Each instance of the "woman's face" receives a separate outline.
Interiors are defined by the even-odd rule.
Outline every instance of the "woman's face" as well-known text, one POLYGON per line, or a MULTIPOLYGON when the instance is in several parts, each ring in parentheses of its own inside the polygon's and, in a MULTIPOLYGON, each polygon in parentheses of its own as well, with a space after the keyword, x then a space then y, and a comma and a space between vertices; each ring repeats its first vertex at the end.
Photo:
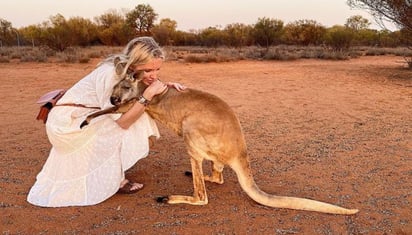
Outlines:
POLYGON ((163 60, 159 58, 154 58, 156 59, 153 59, 147 63, 143 65, 138 65, 133 69, 136 71, 143 71, 143 75, 142 82, 147 85, 149 85, 158 79, 158 74, 160 70, 163 60))

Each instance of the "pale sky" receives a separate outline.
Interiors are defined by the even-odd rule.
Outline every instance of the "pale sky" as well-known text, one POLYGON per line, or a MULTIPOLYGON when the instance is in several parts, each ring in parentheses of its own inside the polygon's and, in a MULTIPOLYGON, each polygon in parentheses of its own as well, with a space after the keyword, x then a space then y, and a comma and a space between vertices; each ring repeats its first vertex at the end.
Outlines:
MULTIPOLYGON (((210 26, 219 26, 224 27, 229 24, 234 23, 255 24, 259 18, 266 17, 281 20, 286 24, 298 20, 314 20, 327 27, 335 25, 344 25, 347 19, 354 15, 360 15, 368 19, 372 24, 370 28, 381 29, 367 12, 359 10, 350 9, 345 0, 172 0, 147 0, 143 1, 121 0, 100 0, 96 1, 84 0, 0 0, 0 17, 12 23, 13 27, 18 28, 34 24, 38 24, 48 20, 50 16, 55 15, 59 13, 67 19, 77 16, 93 20, 94 17, 102 15, 112 8, 119 11, 126 9, 131 10, 140 4, 149 4, 159 16, 157 23, 163 18, 169 18, 176 21, 178 30, 187 31, 191 29, 197 30, 206 28, 210 26)), ((388 27, 392 30, 396 28, 388 27)))

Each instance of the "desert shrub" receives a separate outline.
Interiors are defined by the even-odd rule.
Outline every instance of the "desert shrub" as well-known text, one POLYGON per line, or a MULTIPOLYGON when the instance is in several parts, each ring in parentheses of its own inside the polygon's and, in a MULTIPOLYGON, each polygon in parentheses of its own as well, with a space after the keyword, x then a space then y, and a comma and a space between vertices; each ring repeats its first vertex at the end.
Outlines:
POLYGON ((262 57, 264 54, 264 50, 260 49, 262 48, 252 47, 246 47, 248 48, 244 49, 243 53, 242 53, 245 58, 248 59, 257 60, 262 59, 262 57))
POLYGON ((327 50, 326 50, 325 50, 319 55, 319 59, 334 60, 346 60, 350 59, 349 53, 346 51, 327 50))
MULTIPOLYGON (((364 55, 375 54, 380 54, 382 55, 395 53, 399 56, 405 56, 404 50, 393 48, 377 48, 380 50, 373 51, 374 48, 370 47, 353 47, 346 49, 335 50, 337 49, 327 45, 319 46, 305 46, 283 45, 279 45, 273 47, 265 48, 254 46, 239 48, 229 48, 223 47, 215 48, 193 47, 167 47, 167 60, 181 60, 193 63, 218 62, 245 60, 279 60, 283 61, 301 59, 301 58, 308 59, 342 60, 346 60, 352 58, 357 58, 364 55)), ((412 55, 412 51, 410 50, 408 55, 412 55)))
POLYGON ((300 55, 301 58, 308 59, 317 59, 321 58, 324 53, 324 49, 325 51, 326 49, 315 48, 311 47, 313 48, 308 48, 304 50, 301 50, 300 55))
POLYGON ((85 55, 81 55, 79 59, 78 60, 79 63, 88 63, 90 61, 90 57, 89 57, 85 55))
POLYGON ((92 47, 89 49, 93 52, 99 53, 101 55, 98 57, 106 57, 113 54, 117 54, 120 53, 123 48, 124 47, 114 46, 95 46, 97 47, 92 47))
POLYGON ((23 48, 17 47, 0 47, 0 56, 6 56, 10 58, 8 59, 19 59, 23 50, 23 48))
MULTIPOLYGON (((305 46, 281 45, 265 48, 254 46, 235 48, 222 47, 212 48, 189 46, 183 46, 177 47, 171 46, 163 48, 166 52, 166 59, 170 61, 183 61, 193 63, 225 62, 243 60, 272 60, 289 61, 303 58, 310 59, 344 60, 365 55, 372 56, 386 55, 389 54, 409 58, 405 61, 409 66, 412 55, 412 50, 405 47, 391 48, 369 47, 352 47, 349 49, 344 49, 338 50, 326 44, 322 46, 305 46)), ((0 47, 0 55, 3 61, 10 61, 18 59, 23 62, 44 62, 51 61, 61 63, 89 63, 92 58, 104 58, 110 55, 120 53, 123 47, 92 46, 94 47, 76 47, 68 48, 62 52, 56 52, 47 47, 0 47)))
POLYGON ((223 61, 235 61, 242 60, 246 59, 246 57, 243 51, 244 50, 232 48, 221 48, 217 50, 217 53, 222 57, 226 59, 223 61))
POLYGON ((106 57, 109 55, 119 53, 122 49, 122 47, 118 47, 100 46, 95 46, 91 47, 77 48, 77 52, 80 53, 80 52, 90 58, 101 58, 106 57))
POLYGON ((9 63, 10 61, 10 59, 6 56, 0 56, 0 63, 9 63))
POLYGON ((399 56, 408 57, 412 57, 412 48, 407 48, 401 47, 399 48, 393 48, 392 51, 394 55, 399 56))
POLYGON ((184 56, 180 56, 180 55, 174 52, 166 52, 166 60, 171 61, 175 61, 180 59, 184 59, 184 56))
POLYGON ((48 57, 44 54, 40 54, 41 53, 37 54, 27 54, 23 55, 20 59, 21 62, 46 62, 48 61, 48 57))
POLYGON ((69 47, 71 48, 67 48, 64 52, 59 52, 56 54, 56 58, 57 62, 64 63, 87 63, 90 61, 90 57, 84 53, 84 50, 80 48, 69 47))
POLYGON ((364 54, 360 51, 356 50, 350 50, 348 53, 349 57, 352 58, 358 58, 362 56, 364 54))
POLYGON ((275 60, 286 61, 295 60, 299 58, 299 55, 295 53, 288 52, 287 50, 278 48, 273 48, 275 49, 269 49, 265 54, 263 57, 263 59, 268 60, 275 60))
POLYGON ((11 59, 21 59, 22 55, 22 53, 17 52, 13 52, 10 56, 11 59))
POLYGON ((20 59, 21 62, 47 62, 48 60, 48 56, 45 50, 41 50, 38 48, 28 48, 27 51, 26 49, 20 59))
POLYGON ((200 55, 195 55, 191 54, 187 56, 184 59, 185 62, 194 63, 207 63, 216 62, 214 63, 222 62, 226 62, 233 61, 229 58, 221 55, 212 54, 200 55))
POLYGON ((325 53, 325 49, 324 48, 316 47, 311 47, 309 48, 303 49, 299 52, 300 54, 300 58, 307 59, 321 59, 325 53))
POLYGON ((189 55, 185 57, 184 56, 184 61, 190 63, 201 63, 205 62, 204 58, 201 56, 193 55, 189 55))
POLYGON ((56 61, 62 63, 76 63, 78 60, 78 55, 74 53, 68 52, 70 53, 64 52, 59 52, 57 53, 56 54, 56 61))
POLYGON ((390 51, 385 48, 379 48, 371 47, 373 48, 368 48, 365 53, 366 56, 378 56, 382 55, 391 54, 390 51))
POLYGON ((88 53, 88 57, 91 58, 100 58, 101 57, 101 53, 96 51, 95 51, 88 53))
POLYGON ((42 47, 38 49, 43 52, 43 54, 44 52, 46 56, 51 57, 56 55, 56 51, 55 51, 48 47, 42 47))
POLYGON ((412 70, 412 56, 408 56, 410 57, 404 57, 404 60, 407 66, 407 68, 412 70))
POLYGON ((3 56, 8 56, 9 54, 9 52, 6 47, 0 47, 0 57, 3 56))
MULTIPOLYGON (((192 47, 183 52, 179 52, 175 50, 172 50, 172 58, 178 59, 182 59, 186 62, 195 63, 204 63, 217 62, 215 63, 234 61, 238 60, 242 58, 237 50, 226 48, 211 48, 207 49, 207 48, 196 49, 192 47)), ((169 53, 167 57, 170 57, 169 53)))

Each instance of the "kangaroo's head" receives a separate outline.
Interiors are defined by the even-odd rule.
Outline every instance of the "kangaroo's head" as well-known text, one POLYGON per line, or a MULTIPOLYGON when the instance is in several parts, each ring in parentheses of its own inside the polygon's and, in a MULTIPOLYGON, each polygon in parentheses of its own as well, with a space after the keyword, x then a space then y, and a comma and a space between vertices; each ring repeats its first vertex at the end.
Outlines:
POLYGON ((122 104, 131 99, 139 96, 143 92, 145 88, 144 84, 140 82, 143 76, 143 71, 128 71, 125 73, 123 73, 127 61, 123 60, 117 56, 114 60, 115 67, 116 69, 116 73, 119 77, 119 81, 114 87, 110 99, 111 104, 116 105, 122 104))

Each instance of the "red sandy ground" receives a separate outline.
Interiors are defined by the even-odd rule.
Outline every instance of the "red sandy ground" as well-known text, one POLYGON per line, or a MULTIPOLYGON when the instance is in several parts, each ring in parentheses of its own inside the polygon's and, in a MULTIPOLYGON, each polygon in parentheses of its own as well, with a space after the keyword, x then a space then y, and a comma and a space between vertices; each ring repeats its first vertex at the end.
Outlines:
POLYGON ((34 103, 40 95, 57 88, 67 88, 92 70, 98 61, 94 60, 88 64, 22 63, 14 62, 0 65, 1 116, 0 183, 0 233, 5 234, 412 234, 412 73, 403 67, 401 57, 384 56, 380 57, 363 57, 346 61, 301 60, 290 62, 262 61, 245 61, 215 64, 189 64, 177 62, 166 62, 162 70, 162 80, 179 82, 217 95, 227 102, 237 113, 243 127, 255 180, 262 189, 272 194, 312 198, 351 208, 357 208, 361 211, 355 216, 332 215, 313 212, 269 208, 256 204, 241 189, 233 171, 228 168, 224 171, 225 181, 223 185, 207 184, 209 204, 204 206, 158 204, 154 197, 171 194, 191 194, 193 189, 191 179, 183 174, 190 169, 189 160, 182 140, 160 125, 162 136, 147 159, 143 159, 126 174, 128 178, 146 184, 142 191, 133 195, 116 195, 97 206, 60 208, 39 208, 26 203, 26 196, 48 155, 50 146, 42 122, 34 120, 39 107, 34 103))

